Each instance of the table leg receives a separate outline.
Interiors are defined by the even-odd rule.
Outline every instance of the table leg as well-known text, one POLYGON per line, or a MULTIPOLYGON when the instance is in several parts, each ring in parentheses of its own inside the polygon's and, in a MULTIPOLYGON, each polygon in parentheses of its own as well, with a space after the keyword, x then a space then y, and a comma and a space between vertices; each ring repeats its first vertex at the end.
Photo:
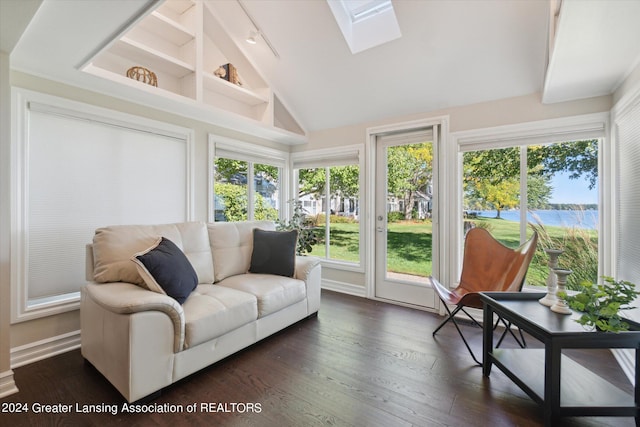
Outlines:
POLYGON ((490 355, 491 355, 493 348, 493 310, 486 302, 483 306, 483 375, 487 377, 490 375, 492 364, 490 355))
POLYGON ((639 412, 640 404, 640 348, 636 346, 635 353, 635 377, 634 396, 634 400, 636 408, 636 412, 635 421, 636 426, 640 426, 640 416, 639 412))
POLYGON ((559 415, 561 390, 561 383, 560 379, 561 371, 561 349, 551 341, 545 344, 545 370, 544 374, 545 378, 544 387, 544 421, 546 426, 552 426, 559 415))

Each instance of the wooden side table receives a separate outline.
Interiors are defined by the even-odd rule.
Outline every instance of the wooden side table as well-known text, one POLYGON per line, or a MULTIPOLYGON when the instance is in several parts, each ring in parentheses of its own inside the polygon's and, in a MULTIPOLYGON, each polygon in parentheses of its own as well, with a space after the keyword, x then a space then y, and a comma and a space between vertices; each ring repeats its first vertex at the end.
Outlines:
POLYGON ((562 416, 633 416, 638 426, 640 419, 640 372, 638 368, 640 360, 640 324, 630 321, 631 331, 616 333, 589 331, 574 321, 579 314, 564 315, 553 312, 537 302, 545 293, 513 293, 488 292, 480 294, 484 309, 483 350, 483 374, 488 377, 494 364, 527 394, 543 408, 545 426, 552 426, 562 416), (636 369, 634 394, 626 393, 561 353, 564 348, 594 349, 599 348, 635 348, 636 369), (544 344, 544 349, 497 349, 493 347, 493 323, 494 313, 533 336, 544 344))

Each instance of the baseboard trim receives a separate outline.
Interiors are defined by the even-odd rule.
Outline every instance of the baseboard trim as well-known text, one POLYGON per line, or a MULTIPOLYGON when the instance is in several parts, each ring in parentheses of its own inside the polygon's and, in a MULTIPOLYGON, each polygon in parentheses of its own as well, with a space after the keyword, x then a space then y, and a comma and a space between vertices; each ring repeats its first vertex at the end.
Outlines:
POLYGON ((4 372, 0 373, 0 398, 2 398, 16 393, 19 391, 15 383, 14 379, 13 370, 9 370, 4 372))
POLYGON ((17 347, 11 349, 11 367, 15 368, 41 360, 76 349, 80 347, 80 330, 49 338, 17 347))
POLYGON ((364 286, 360 286, 345 282, 336 281, 334 280, 322 279, 321 285, 322 289, 328 290, 360 297, 366 297, 366 291, 364 286))

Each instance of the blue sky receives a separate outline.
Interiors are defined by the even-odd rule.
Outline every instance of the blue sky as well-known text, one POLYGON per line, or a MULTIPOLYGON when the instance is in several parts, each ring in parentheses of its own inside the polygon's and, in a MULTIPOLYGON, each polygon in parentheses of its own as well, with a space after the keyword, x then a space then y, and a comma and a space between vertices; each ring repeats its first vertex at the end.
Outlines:
POLYGON ((568 174, 560 173, 556 173, 552 179, 551 184, 554 189, 550 199, 550 203, 557 203, 594 204, 598 202, 597 185, 593 190, 589 190, 589 181, 583 178, 573 179, 568 179, 568 174))

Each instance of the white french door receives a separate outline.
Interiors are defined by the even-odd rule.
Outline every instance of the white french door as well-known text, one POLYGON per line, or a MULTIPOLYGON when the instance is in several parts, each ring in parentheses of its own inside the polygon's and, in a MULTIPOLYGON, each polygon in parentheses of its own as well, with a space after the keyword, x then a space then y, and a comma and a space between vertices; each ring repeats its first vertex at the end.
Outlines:
POLYGON ((376 136, 375 218, 375 297, 428 308, 434 308, 436 298, 428 278, 432 275, 437 276, 437 229, 433 222, 433 214, 436 210, 437 196, 436 191, 437 125, 427 129, 376 136))

